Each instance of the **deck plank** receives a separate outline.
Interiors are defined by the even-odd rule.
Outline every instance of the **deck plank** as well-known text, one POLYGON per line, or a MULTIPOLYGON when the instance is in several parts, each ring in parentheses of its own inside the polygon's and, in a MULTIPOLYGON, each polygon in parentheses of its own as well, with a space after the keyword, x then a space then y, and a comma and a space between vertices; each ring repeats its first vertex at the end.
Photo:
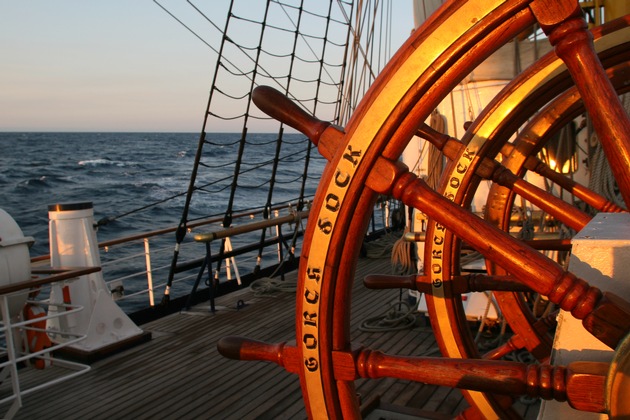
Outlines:
MULTIPOLYGON (((15 419, 100 419, 123 418, 147 419, 166 418, 206 418, 251 419, 302 418, 306 416, 298 378, 275 365, 262 362, 242 362, 225 359, 216 350, 217 340, 228 335, 239 335, 274 343, 294 340, 295 293, 281 293, 273 297, 257 296, 248 288, 217 299, 217 313, 211 313, 207 304, 197 305, 187 312, 177 313, 143 325, 143 329, 152 333, 152 340, 94 363, 90 372, 56 386, 24 397, 24 404, 15 419), (237 311, 237 301, 243 301, 246 305, 237 311)), ((436 355, 437 346, 430 327, 418 324, 412 329, 389 332, 365 332, 358 328, 364 320, 387 309, 390 302, 395 302, 399 296, 399 290, 366 290, 360 281, 365 274, 375 272, 390 273, 389 259, 361 259, 353 289, 351 327, 353 342, 391 354, 410 355, 436 355)), ((377 380, 356 380, 356 390, 366 401, 378 393, 383 403, 405 405, 413 409, 450 413, 466 404, 460 391, 388 378, 377 380)), ((289 273, 286 282, 295 281, 295 273, 289 273)), ((6 411, 7 404, 0 407, 0 415, 6 411)), ((23 373, 25 378, 34 373, 28 370, 23 373)), ((0 385, 0 392, 7 387, 7 383, 0 385)), ((523 411, 532 411, 531 407, 524 406, 523 411)))

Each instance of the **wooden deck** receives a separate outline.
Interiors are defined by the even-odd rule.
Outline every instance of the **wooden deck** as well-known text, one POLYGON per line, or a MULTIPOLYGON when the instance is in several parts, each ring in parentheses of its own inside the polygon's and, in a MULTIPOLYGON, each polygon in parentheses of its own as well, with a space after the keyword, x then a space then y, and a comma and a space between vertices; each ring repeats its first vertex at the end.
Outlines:
MULTIPOLYGON (((34 392, 23 398, 23 405, 15 419, 173 419, 271 419, 306 418, 298 377, 271 363, 233 361, 221 357, 216 350, 217 340, 226 335, 241 335, 270 342, 294 341, 294 294, 283 293, 275 297, 256 296, 248 289, 217 299, 219 311, 215 314, 209 313, 207 304, 198 306, 188 312, 174 314, 142 326, 154 336, 151 341, 93 363, 91 371, 50 388, 34 392), (243 309, 236 310, 239 299, 247 305, 243 309)), ((429 327, 421 325, 397 332, 361 332, 358 327, 365 319, 386 310, 390 302, 398 301, 399 290, 381 291, 366 290, 358 280, 353 297, 352 330, 356 341, 370 347, 394 354, 438 355, 434 337, 429 327)), ((357 381, 357 390, 365 402, 380 396, 381 409, 391 404, 402 407, 417 418, 447 418, 465 406, 466 402, 457 390, 390 379, 357 381)), ((361 261, 357 280, 370 272, 390 273, 389 259, 365 260, 361 261)), ((522 414, 527 418, 535 418, 539 405, 522 405, 522 414)), ((371 418, 408 418, 399 413, 395 416, 382 411, 374 411, 371 418)), ((36 372, 42 375, 55 375, 55 367, 36 372)), ((7 411, 8 403, 0 408, 0 416, 7 411)), ((0 388, 0 392, 9 387, 6 380, 0 388)), ((25 383, 29 381, 30 372, 24 372, 25 383)))

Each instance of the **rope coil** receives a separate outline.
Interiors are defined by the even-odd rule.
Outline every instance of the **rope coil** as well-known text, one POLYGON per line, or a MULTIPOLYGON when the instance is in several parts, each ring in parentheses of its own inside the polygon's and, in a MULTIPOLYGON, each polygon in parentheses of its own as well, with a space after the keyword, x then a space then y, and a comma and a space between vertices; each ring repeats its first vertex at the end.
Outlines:
POLYGON ((255 296, 276 296, 280 293, 295 293, 297 286, 296 282, 276 280, 268 277, 256 280, 250 284, 250 288, 255 296))
POLYGON ((366 332, 394 331, 412 328, 417 324, 417 318, 413 309, 406 301, 398 301, 391 304, 383 314, 373 317, 367 319, 360 324, 359 330, 366 332), (403 306, 406 308, 403 310, 403 306))

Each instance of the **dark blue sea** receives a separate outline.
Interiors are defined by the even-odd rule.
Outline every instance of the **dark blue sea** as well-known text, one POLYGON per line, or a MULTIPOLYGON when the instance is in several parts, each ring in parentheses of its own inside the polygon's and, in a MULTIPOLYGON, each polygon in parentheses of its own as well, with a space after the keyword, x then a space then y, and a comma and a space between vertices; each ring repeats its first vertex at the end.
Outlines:
MULTIPOLYGON (((189 133, 0 133, 0 207, 9 213, 18 223, 25 235, 34 237, 36 242, 31 249, 31 256, 48 254, 48 205, 73 202, 93 202, 96 221, 110 217, 111 221, 98 229, 98 240, 103 241, 126 235, 178 225, 181 216, 200 134, 189 133)), ((230 194, 230 188, 238 146, 239 134, 208 134, 209 143, 204 148, 205 166, 200 168, 199 177, 204 194, 198 194, 191 206, 190 219, 223 214, 230 194)), ((277 150, 276 134, 252 134, 243 157, 242 175, 239 184, 249 188, 238 190, 235 199, 235 210, 264 206, 269 198, 270 162, 277 150)), ((307 142, 302 135, 288 134, 279 153, 281 160, 274 189, 272 203, 279 203, 291 200, 298 196, 307 142)), ((313 194, 324 162, 316 157, 312 159, 306 194, 313 194)))

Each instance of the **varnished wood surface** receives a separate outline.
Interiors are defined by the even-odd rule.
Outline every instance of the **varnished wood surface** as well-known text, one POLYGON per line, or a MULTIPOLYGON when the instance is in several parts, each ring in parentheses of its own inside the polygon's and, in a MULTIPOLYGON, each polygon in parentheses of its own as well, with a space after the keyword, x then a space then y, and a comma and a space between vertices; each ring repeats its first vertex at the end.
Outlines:
MULTIPOLYGON (((217 299, 218 312, 214 315, 208 312, 208 305, 199 305, 189 312, 175 314, 141 326, 154 335, 151 341, 93 364, 90 372, 53 387, 27 395, 15 419, 149 419, 253 419, 306 418, 298 377, 271 363, 228 360, 217 353, 216 342, 226 335, 241 335, 271 343, 295 340, 294 316, 295 300, 293 294, 287 293, 272 297, 256 297, 247 289, 234 294, 217 299), (248 305, 239 311, 235 309, 238 300, 242 300, 248 305)), ((417 325, 414 329, 392 332, 361 332, 358 326, 366 319, 387 310, 388 304, 398 299, 399 290, 369 290, 362 286, 362 277, 369 273, 391 273, 389 259, 370 260, 361 259, 354 289, 352 326, 353 342, 391 354, 406 355, 438 355, 435 340, 429 327, 417 325)), ((382 408, 392 404, 423 418, 444 418, 466 406, 460 391, 385 378, 377 380, 361 379, 357 381, 357 391, 365 404, 380 396, 382 408)), ((519 406, 526 418, 536 418, 538 404, 519 406)), ((55 368, 34 373, 53 376, 55 368)), ((5 379, 0 390, 5 393, 9 383, 5 379)), ((0 416, 8 409, 6 404, 0 407, 0 416)), ((294 273, 287 277, 287 282, 295 279, 294 273)))

